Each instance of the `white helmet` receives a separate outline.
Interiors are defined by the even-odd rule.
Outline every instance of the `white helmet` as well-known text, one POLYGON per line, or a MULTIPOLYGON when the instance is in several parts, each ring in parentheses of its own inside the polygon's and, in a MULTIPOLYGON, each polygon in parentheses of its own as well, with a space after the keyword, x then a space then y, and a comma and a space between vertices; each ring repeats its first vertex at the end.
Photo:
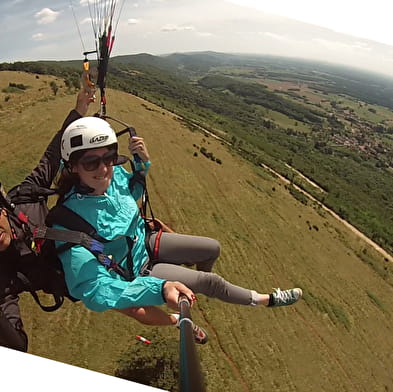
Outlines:
POLYGON ((117 143, 117 138, 115 133, 108 122, 98 117, 84 117, 72 122, 64 131, 61 142, 61 155, 64 161, 69 161, 71 154, 76 151, 86 150, 96 148, 105 147, 117 143))

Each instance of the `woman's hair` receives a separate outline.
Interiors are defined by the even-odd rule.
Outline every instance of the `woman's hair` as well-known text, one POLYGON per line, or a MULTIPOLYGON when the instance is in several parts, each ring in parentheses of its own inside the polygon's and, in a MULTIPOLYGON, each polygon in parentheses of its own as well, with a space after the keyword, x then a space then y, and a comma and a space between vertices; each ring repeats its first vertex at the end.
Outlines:
POLYGON ((80 179, 78 174, 71 171, 72 166, 76 165, 79 160, 84 154, 88 150, 79 150, 72 153, 68 162, 65 162, 64 166, 58 178, 55 182, 56 187, 58 196, 58 202, 63 201, 65 195, 70 192, 73 187, 80 185, 80 179))
MULTIPOLYGON (((58 196, 58 203, 64 201, 65 195, 71 191, 74 186, 78 188, 81 186, 80 179, 79 175, 71 170, 78 162, 86 152, 94 149, 88 149, 82 150, 74 151, 70 156, 69 160, 65 164, 58 178, 55 182, 56 189, 58 196)), ((119 144, 115 143, 105 147, 109 150, 117 149, 119 144)))

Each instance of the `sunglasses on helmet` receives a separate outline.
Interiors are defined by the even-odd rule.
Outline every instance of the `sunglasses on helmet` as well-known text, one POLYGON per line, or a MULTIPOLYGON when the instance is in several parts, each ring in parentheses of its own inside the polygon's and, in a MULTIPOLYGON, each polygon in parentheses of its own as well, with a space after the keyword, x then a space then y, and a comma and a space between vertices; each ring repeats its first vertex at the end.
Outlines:
POLYGON ((84 156, 77 162, 82 165, 83 169, 87 171, 95 171, 100 165, 102 161, 107 167, 117 165, 124 163, 124 159, 119 159, 119 157, 116 150, 111 150, 102 155, 103 156, 93 155, 84 156))

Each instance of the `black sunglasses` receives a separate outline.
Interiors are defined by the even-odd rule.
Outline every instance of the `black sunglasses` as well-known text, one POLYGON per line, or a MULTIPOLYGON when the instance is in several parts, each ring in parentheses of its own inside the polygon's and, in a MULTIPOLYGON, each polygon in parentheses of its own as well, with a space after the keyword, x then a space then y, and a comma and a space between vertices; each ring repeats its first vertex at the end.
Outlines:
POLYGON ((94 155, 83 156, 83 157, 78 161, 86 171, 95 171, 100 165, 102 161, 108 168, 108 166, 112 166, 123 163, 121 162, 118 163, 118 155, 116 150, 111 150, 107 152, 102 156, 94 155))

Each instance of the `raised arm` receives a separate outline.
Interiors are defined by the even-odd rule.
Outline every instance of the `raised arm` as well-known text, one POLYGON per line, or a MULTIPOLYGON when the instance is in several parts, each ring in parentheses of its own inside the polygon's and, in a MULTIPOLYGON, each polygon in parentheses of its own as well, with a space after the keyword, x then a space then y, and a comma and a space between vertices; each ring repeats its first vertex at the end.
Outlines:
POLYGON ((71 111, 66 118, 61 128, 53 138, 47 148, 37 165, 21 184, 21 185, 28 184, 33 184, 45 188, 50 188, 52 182, 58 171, 60 164, 60 144, 62 135, 67 126, 72 122, 79 118, 84 116, 87 112, 89 104, 95 100, 93 89, 88 90, 83 87, 78 94, 75 109, 71 110, 71 111))
POLYGON ((142 196, 144 190, 145 184, 145 178, 148 172, 149 168, 151 164, 150 157, 143 138, 134 136, 130 137, 128 146, 130 154, 134 157, 134 164, 136 172, 132 173, 133 178, 130 183, 130 189, 133 196, 135 200, 139 200, 142 196), (139 159, 135 159, 135 157, 139 157, 139 159))

